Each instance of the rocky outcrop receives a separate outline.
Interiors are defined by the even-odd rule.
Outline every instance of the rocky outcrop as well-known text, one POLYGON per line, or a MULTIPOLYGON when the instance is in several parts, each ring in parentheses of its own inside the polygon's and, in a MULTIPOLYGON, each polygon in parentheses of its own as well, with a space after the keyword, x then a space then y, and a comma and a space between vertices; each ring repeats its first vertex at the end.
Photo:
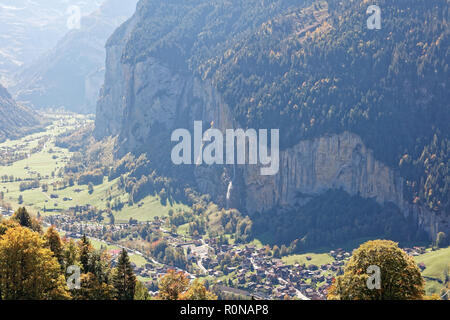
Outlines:
POLYGON ((366 147, 360 137, 347 131, 341 134, 326 136, 311 140, 302 141, 293 147, 280 152, 280 172, 274 176, 259 176, 259 168, 255 166, 249 166, 244 170, 246 194, 246 208, 248 212, 263 211, 278 206, 289 206, 306 200, 312 196, 318 195, 330 189, 342 189, 352 195, 358 195, 364 198, 371 198, 382 204, 390 202, 398 206, 406 217, 412 216, 421 228, 433 237, 440 231, 448 232, 450 228, 448 221, 444 214, 438 214, 418 205, 406 202, 403 195, 403 180, 396 171, 390 168, 376 159, 372 151, 366 147))

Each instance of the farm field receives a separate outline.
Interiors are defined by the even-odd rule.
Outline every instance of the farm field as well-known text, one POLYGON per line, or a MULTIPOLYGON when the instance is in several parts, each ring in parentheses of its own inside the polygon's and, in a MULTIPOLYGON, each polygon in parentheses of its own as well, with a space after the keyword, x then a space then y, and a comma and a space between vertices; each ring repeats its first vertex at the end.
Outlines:
POLYGON ((7 165, 0 165, 0 177, 5 177, 0 180, 0 192, 3 192, 3 200, 11 205, 14 210, 21 206, 26 206, 33 214, 49 215, 58 214, 76 206, 93 206, 100 210, 105 210, 109 202, 119 201, 125 204, 121 210, 112 210, 117 222, 128 222, 131 218, 138 221, 150 221, 157 217, 167 216, 170 210, 189 209, 185 206, 177 203, 162 205, 158 196, 148 196, 136 204, 128 205, 128 195, 121 191, 117 186, 118 179, 110 181, 105 177, 103 183, 94 187, 93 193, 89 193, 88 186, 75 184, 64 188, 53 186, 65 179, 63 170, 74 154, 67 149, 56 147, 54 142, 59 135, 81 127, 92 122, 87 115, 68 116, 51 114, 46 116, 54 121, 47 127, 46 131, 30 135, 19 140, 3 142, 0 146, 0 151, 7 151, 11 154, 26 154, 26 158, 16 161, 7 165), (21 191, 21 183, 39 180, 40 187, 21 191), (36 151, 38 144, 43 142, 42 148, 36 151), (43 183, 49 187, 45 192, 42 187, 43 183))
POLYGON ((425 254, 416 257, 415 260, 418 263, 424 263, 426 268, 423 270, 422 274, 425 278, 426 282, 426 288, 427 294, 439 293, 443 286, 445 274, 450 275, 450 247, 441 249, 425 253, 425 254))

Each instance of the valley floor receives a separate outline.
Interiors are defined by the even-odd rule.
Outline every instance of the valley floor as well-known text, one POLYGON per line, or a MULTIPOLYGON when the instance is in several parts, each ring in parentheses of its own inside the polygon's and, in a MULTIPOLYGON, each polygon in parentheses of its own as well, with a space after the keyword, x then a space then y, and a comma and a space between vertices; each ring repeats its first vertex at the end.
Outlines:
MULTIPOLYGON (((154 243, 149 243, 136 235, 144 228, 148 228, 167 242, 172 247, 183 251, 187 258, 187 265, 176 267, 187 272, 191 278, 204 278, 215 284, 220 291, 234 297, 268 299, 296 298, 301 299, 325 299, 328 288, 335 276, 340 273, 351 255, 351 250, 336 249, 325 252, 286 256, 280 259, 274 258, 267 248, 257 241, 245 244, 234 244, 231 238, 227 244, 220 243, 213 237, 190 237, 187 224, 174 229, 167 224, 170 213, 179 210, 192 210, 182 203, 165 203, 157 196, 149 196, 135 204, 128 204, 126 193, 118 186, 118 179, 110 181, 105 176, 103 182, 89 190, 88 185, 79 185, 66 179, 64 169, 75 153, 55 145, 56 137, 69 131, 79 129, 93 121, 88 117, 79 115, 51 114, 47 118, 53 119, 46 131, 30 135, 18 140, 0 143, 0 190, 1 194, 0 213, 9 215, 20 206, 26 206, 29 211, 41 217, 47 225, 54 224, 66 237, 77 238, 84 234, 90 237, 95 247, 107 250, 114 261, 123 247, 128 250, 136 272, 150 290, 154 290, 158 278, 176 265, 170 261, 160 261, 149 253, 154 243), (77 208, 95 208, 96 213, 90 219, 77 217, 77 208), (113 203, 121 203, 120 209, 111 209, 114 221, 106 212, 113 203)), ((427 294, 438 293, 443 288, 450 261, 450 248, 433 251, 420 246, 404 250, 415 257, 426 280, 427 294)))

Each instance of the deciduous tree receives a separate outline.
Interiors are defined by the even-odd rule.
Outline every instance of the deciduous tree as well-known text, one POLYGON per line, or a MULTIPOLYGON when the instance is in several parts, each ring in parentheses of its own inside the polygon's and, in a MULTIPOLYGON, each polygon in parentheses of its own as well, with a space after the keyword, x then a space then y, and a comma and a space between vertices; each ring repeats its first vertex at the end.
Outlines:
POLYGON ((329 290, 328 299, 352 300, 409 300, 422 299, 424 296, 424 282, 419 269, 413 259, 398 247, 397 243, 385 240, 377 240, 364 243, 355 251, 345 268, 344 274, 336 278, 329 290), (380 289, 370 289, 367 283, 370 275, 367 272, 369 266, 375 266, 379 267, 381 279, 380 289))
POLYGON ((189 285, 189 279, 184 272, 177 272, 174 270, 169 270, 167 274, 160 279, 159 286, 159 298, 162 300, 179 300, 182 294, 188 289, 189 285))
POLYGON ((0 237, 0 290, 1 298, 7 300, 17 300, 30 299, 35 300, 58 299, 66 299, 70 298, 60 266, 50 249, 46 248, 44 240, 36 233, 27 228, 19 227, 8 229, 4 235, 0 237))

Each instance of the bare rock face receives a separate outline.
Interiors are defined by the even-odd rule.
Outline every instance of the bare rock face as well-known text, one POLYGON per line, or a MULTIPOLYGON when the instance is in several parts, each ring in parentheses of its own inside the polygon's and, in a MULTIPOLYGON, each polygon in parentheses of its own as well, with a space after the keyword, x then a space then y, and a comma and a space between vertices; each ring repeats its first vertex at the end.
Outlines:
POLYGON ((248 212, 263 211, 278 206, 288 206, 314 195, 318 195, 330 189, 342 189, 352 195, 358 195, 364 198, 371 198, 382 204, 390 202, 398 206, 406 217, 412 216, 417 222, 420 227, 433 237, 440 231, 448 232, 450 230, 448 222, 443 216, 417 205, 411 204, 404 200, 403 193, 403 180, 396 171, 375 159, 372 151, 366 147, 359 136, 348 132, 337 135, 326 136, 311 140, 302 141, 293 147, 280 153, 280 172, 274 176, 260 176, 258 166, 248 166, 244 172, 246 193, 246 208, 248 212))
POLYGON ((348 132, 339 135, 327 136, 312 140, 302 141, 293 147, 282 152, 280 156, 280 171, 278 175, 261 177, 256 174, 260 171, 256 168, 251 168, 246 171, 246 184, 250 191, 247 206, 248 211, 260 211, 278 205, 286 205, 295 201, 299 194, 316 195, 330 189, 342 189, 352 195, 358 194, 364 198, 374 198, 380 203, 388 202, 399 203, 402 199, 402 180, 392 170, 375 159, 372 152, 365 147, 360 137, 348 132))

